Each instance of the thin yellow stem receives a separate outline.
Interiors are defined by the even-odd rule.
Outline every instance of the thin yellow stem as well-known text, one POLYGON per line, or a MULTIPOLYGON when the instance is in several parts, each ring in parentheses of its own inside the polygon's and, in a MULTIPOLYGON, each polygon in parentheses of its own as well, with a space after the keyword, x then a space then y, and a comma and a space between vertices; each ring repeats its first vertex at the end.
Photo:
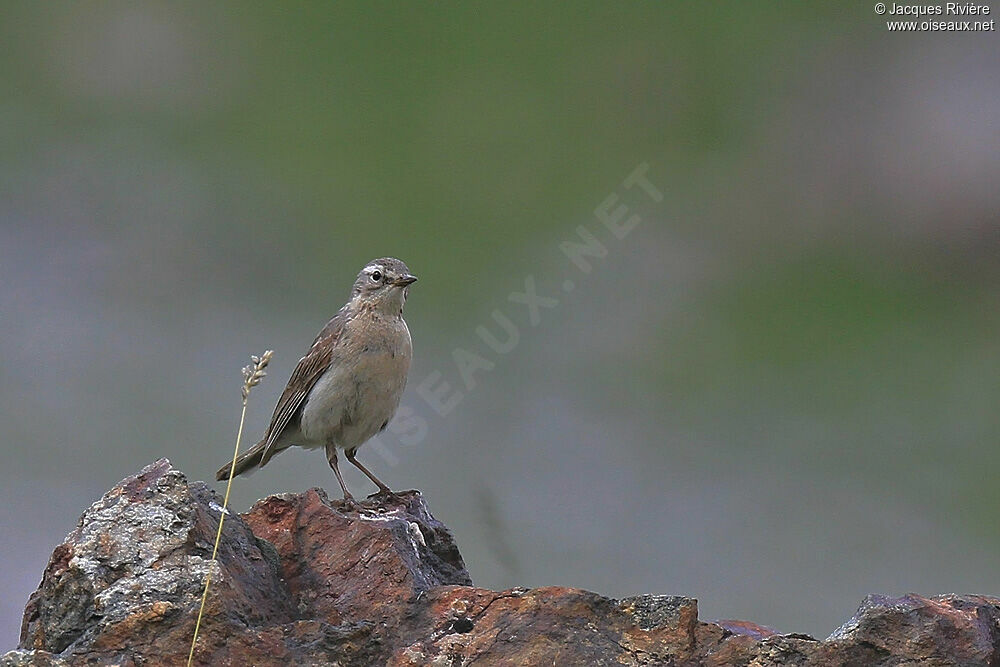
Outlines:
MULTIPOLYGON (((248 392, 244 392, 241 415, 231 467, 224 498, 223 506, 211 558, 212 562, 216 559, 229 497, 240 447, 248 401, 248 392)), ((206 602, 210 582, 211 566, 206 574, 203 594, 187 662, 187 667, 191 667, 201 622, 206 602)))

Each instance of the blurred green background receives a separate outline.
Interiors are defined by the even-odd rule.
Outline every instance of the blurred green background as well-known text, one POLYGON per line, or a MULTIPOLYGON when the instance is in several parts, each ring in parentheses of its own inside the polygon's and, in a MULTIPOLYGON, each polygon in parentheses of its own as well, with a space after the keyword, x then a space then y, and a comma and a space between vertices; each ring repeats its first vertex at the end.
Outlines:
MULTIPOLYGON (((475 582, 491 588, 567 584, 617 596, 646 592, 696 596, 704 618, 746 618, 789 632, 830 633, 868 593, 1000 592, 1000 483, 1000 132, 1000 51, 995 33, 889 33, 869 3, 418 4, 7 3, 0 12, 0 419, 4 427, 0 476, 0 647, 15 646, 22 608, 53 549, 87 506, 118 480, 163 455, 194 479, 208 479, 230 454, 239 410, 239 370, 251 353, 276 349, 271 375, 251 398, 250 437, 263 431, 283 383, 316 332, 344 301, 356 272, 372 257, 398 255, 421 277, 406 305, 416 355, 404 404, 428 425, 419 444, 387 438, 360 457, 396 488, 422 488, 434 513, 454 530, 475 582), (475 334, 497 308, 519 326, 519 343, 505 356, 491 352, 475 334), (558 248, 582 224, 609 250, 583 275, 558 248), (620 241, 601 225, 593 211, 613 193, 643 221, 620 241), (529 277, 560 302, 531 327, 525 306, 507 300, 529 277), (434 372, 465 397, 442 418, 414 390, 434 372), (456 348, 472 350, 493 362, 466 392, 451 355, 456 348), (665 198, 658 203, 621 183, 641 163, 665 198)), ((320 453, 296 451, 234 487, 239 510, 268 493, 337 486, 320 453)), ((361 494, 368 482, 350 470, 347 482, 361 494)))

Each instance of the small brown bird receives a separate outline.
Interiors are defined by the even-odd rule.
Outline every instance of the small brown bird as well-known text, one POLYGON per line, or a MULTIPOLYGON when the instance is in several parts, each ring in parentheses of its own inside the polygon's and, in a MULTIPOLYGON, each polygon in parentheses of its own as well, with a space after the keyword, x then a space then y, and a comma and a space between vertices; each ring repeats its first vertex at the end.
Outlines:
MULTIPOLYGON (((349 300, 318 334, 307 354, 300 359, 279 399, 264 438, 237 459, 235 474, 239 475, 263 466, 276 454, 290 447, 325 448, 328 461, 343 491, 345 500, 353 500, 338 467, 337 449, 343 449, 347 459, 379 487, 380 493, 393 494, 390 489, 355 458, 359 447, 384 428, 397 410, 406 381, 412 354, 411 337, 402 313, 409 286, 417 280, 402 261, 394 258, 381 258, 369 262, 358 275, 349 300)), ((228 479, 231 463, 221 467, 216 474, 216 480, 228 479)))

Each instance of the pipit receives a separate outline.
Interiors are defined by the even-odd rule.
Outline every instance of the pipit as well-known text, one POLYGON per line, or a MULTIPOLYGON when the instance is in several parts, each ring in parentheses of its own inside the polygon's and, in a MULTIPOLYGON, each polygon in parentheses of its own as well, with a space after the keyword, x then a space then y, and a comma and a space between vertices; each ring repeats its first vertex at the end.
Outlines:
MULTIPOLYGON (((348 461, 375 483, 382 494, 392 494, 391 489, 356 459, 357 451, 367 441, 385 428, 397 409, 406 383, 412 352, 411 337, 402 313, 409 286, 417 280, 402 261, 394 258, 381 258, 369 262, 360 272, 353 286, 350 299, 318 334, 307 354, 300 359, 276 405, 270 424, 262 439, 238 458, 234 474, 241 475, 263 466, 275 455, 291 447, 324 448, 329 462, 343 491, 345 501, 354 501, 339 470, 337 450, 343 450, 348 461)), ((221 467, 215 475, 218 480, 228 479, 231 463, 221 467)))

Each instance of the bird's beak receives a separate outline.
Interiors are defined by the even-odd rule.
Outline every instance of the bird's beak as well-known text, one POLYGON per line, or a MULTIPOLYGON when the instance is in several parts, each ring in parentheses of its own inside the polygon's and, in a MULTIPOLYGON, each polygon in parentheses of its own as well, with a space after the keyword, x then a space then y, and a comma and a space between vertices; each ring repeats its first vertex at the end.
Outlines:
POLYGON ((410 274, 405 275, 401 276, 393 281, 393 285, 403 287, 407 286, 417 281, 417 277, 410 274))

